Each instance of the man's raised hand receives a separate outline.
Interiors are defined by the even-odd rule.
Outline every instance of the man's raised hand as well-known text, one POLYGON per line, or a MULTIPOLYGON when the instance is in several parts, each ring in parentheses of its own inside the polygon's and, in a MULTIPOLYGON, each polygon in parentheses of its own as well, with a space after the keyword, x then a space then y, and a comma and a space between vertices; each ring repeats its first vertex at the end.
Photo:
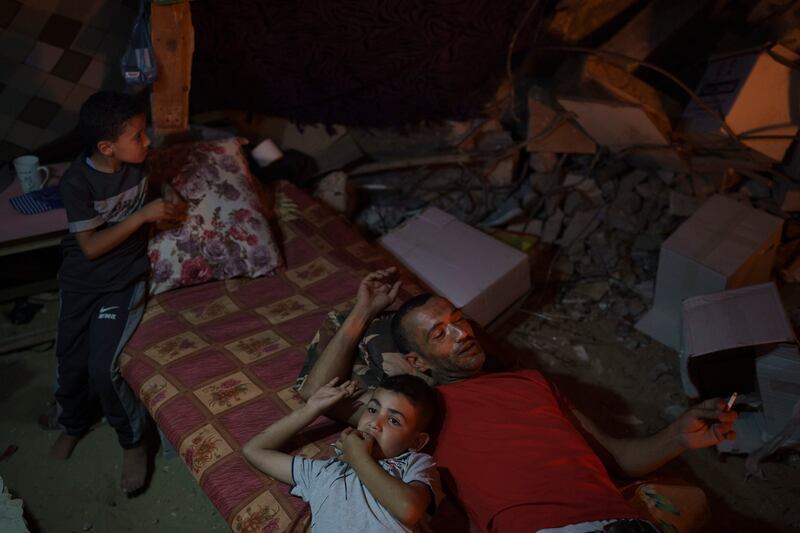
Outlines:
POLYGON ((389 306, 396 298, 401 285, 400 281, 393 281, 397 271, 395 267, 390 268, 369 273, 361 282, 358 291, 356 301, 356 308, 366 312, 369 316, 374 316, 389 306))
POLYGON ((357 382, 353 380, 347 380, 337 386, 338 378, 334 378, 317 390, 306 402, 307 407, 314 410, 318 413, 322 413, 341 400, 345 398, 349 398, 356 394, 358 389, 357 382))

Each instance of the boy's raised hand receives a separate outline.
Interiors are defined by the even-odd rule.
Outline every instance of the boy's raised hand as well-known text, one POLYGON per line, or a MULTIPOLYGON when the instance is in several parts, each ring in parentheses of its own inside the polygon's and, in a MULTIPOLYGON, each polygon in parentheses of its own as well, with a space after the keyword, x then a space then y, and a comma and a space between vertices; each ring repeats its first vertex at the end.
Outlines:
POLYGON ((347 380, 337 386, 338 377, 332 379, 326 384, 318 389, 306 402, 307 407, 314 410, 319 413, 322 413, 342 399, 352 397, 358 390, 358 385, 356 381, 352 380, 347 380))
POLYGON ((156 199, 144 205, 139 212, 140 212, 146 222, 157 222, 167 220, 172 220, 176 218, 180 215, 180 211, 177 206, 162 199, 156 199))
POLYGON ((346 428, 340 435, 335 445, 342 451, 338 458, 344 462, 351 464, 360 458, 371 457, 373 448, 376 440, 370 434, 362 432, 353 428, 346 428))
POLYGON ((167 183, 162 184, 162 198, 168 203, 175 207, 177 215, 181 217, 184 215, 188 207, 188 205, 184 199, 176 189, 167 183))

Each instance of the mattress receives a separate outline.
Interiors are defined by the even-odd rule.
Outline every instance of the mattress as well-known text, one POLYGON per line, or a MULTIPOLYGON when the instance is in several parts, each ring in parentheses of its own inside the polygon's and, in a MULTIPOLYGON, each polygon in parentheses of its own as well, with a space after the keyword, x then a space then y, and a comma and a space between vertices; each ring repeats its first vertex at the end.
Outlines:
MULTIPOLYGON (((383 249, 370 244, 344 219, 287 182, 277 186, 278 226, 286 265, 271 276, 254 279, 234 279, 178 289, 154 297, 148 302, 144 318, 121 357, 122 373, 203 490, 235 532, 298 531, 307 526, 308 509, 302 500, 289 495, 289 487, 257 471, 243 458, 240 447, 260 431, 294 409, 302 402, 292 387, 305 359, 306 347, 329 312, 350 309, 360 280, 366 272, 395 263, 383 249)), ((341 427, 322 416, 294 444, 296 451, 308 457, 326 457, 341 427)))

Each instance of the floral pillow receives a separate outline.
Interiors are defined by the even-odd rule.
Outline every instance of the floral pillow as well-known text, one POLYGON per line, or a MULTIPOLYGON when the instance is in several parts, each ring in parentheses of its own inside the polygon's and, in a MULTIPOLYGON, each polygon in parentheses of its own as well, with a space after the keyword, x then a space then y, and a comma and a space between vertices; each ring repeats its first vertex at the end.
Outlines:
POLYGON ((158 231, 149 242, 148 252, 151 267, 150 294, 156 294, 175 288, 241 276, 256 277, 270 273, 282 262, 263 208, 262 193, 258 184, 250 172, 239 141, 234 138, 213 141, 193 142, 154 151, 149 160, 150 173, 156 183, 165 178, 188 204, 186 219, 176 226, 158 231))

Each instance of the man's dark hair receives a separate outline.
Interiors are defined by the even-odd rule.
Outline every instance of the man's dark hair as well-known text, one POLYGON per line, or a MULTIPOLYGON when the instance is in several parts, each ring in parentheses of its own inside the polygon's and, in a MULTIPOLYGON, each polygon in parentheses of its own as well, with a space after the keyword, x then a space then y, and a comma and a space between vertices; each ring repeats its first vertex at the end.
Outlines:
POLYGON ((396 312, 392 318, 391 325, 392 337, 399 350, 404 353, 419 351, 419 347, 413 339, 408 334, 402 326, 402 320, 409 312, 427 303, 435 295, 431 293, 422 293, 411 298, 404 303, 396 312))
POLYGON ((419 430, 426 430, 437 411, 438 403, 438 399, 437 392, 422 379, 413 375, 401 374, 402 375, 389 376, 385 377, 379 384, 379 388, 401 394, 416 408, 418 417, 417 426, 419 430))
POLYGON ((99 141, 116 141, 122 132, 127 121, 136 116, 145 112, 144 103, 132 95, 110 91, 101 91, 91 95, 80 108, 78 130, 88 151, 94 152, 99 141))

